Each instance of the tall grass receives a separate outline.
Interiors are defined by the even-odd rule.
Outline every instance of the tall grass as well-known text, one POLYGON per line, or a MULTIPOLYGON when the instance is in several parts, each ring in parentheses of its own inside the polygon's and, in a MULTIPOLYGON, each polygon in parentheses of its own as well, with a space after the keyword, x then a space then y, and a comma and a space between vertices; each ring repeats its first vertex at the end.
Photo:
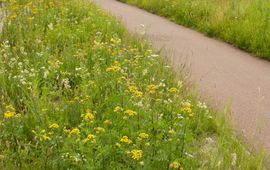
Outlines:
POLYGON ((270 60, 270 0, 191 0, 121 0, 121 1, 136 5, 149 11, 168 18, 175 22, 198 30, 212 37, 216 37, 221 39, 247 51, 253 53, 258 56, 270 60))
POLYGON ((176 80, 171 70, 162 61, 159 55, 152 52, 147 44, 131 37, 117 20, 109 16, 91 3, 81 0, 19 0, 6 2, 5 7, 6 15, 1 36, 0 67, 0 169, 175 169, 243 169, 248 170, 263 169, 262 159, 260 155, 250 154, 244 145, 237 139, 226 125, 216 119, 216 115, 204 104, 200 102, 186 90, 184 84, 176 80))

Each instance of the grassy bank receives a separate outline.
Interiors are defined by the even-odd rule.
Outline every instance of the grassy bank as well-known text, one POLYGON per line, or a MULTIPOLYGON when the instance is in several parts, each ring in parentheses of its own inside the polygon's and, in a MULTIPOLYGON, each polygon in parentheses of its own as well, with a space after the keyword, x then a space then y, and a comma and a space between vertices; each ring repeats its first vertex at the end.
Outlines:
POLYGON ((0 57, 0 169, 175 169, 242 169, 249 170, 263 169, 262 157, 251 155, 221 120, 217 122, 216 115, 187 91, 181 81, 177 81, 170 68, 163 63, 159 55, 152 52, 145 42, 133 39, 116 19, 109 16, 94 5, 88 2, 80 0, 19 0, 5 3, 5 8, 7 12, 2 33, 0 37, 1 44, 0 57))
POLYGON ((270 60, 270 18, 269 7, 270 1, 268 0, 241 0, 237 1, 233 0, 216 0, 218 1, 210 0, 135 0, 120 0, 137 6, 138 6, 156 14, 166 17, 175 22, 195 29, 206 34, 211 37, 216 37, 254 54, 258 56, 270 60))

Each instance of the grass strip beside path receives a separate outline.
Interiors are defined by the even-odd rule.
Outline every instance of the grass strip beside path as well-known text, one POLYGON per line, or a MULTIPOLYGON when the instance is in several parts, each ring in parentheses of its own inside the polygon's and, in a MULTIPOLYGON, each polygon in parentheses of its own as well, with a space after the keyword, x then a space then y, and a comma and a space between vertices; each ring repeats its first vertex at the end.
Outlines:
POLYGON ((225 41, 265 59, 270 60, 270 12, 269 14, 270 5, 269 0, 237 0, 239 1, 231 0, 178 0, 119 0, 145 9, 155 14, 166 17, 175 22, 202 32, 211 37, 215 37, 225 41))

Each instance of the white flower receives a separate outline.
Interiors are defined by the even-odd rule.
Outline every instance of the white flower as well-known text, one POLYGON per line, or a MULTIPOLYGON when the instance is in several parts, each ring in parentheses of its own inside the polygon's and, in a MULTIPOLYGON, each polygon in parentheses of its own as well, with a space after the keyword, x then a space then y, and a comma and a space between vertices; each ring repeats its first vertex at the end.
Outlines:
POLYGON ((207 109, 207 107, 206 103, 200 102, 200 100, 197 104, 197 108, 198 107, 201 109, 207 109))
POLYGON ((69 79, 67 78, 62 80, 62 84, 63 84, 65 89, 70 89, 71 86, 69 84, 69 79))
POLYGON ((47 69, 44 73, 44 76, 43 76, 46 80, 47 76, 48 78, 49 72, 47 69))
POLYGON ((232 155, 232 160, 231 165, 234 166, 236 165, 237 157, 237 155, 238 154, 234 153, 232 155))
POLYGON ((53 23, 49 23, 51 24, 48 24, 48 28, 51 30, 55 29, 54 28, 53 23))

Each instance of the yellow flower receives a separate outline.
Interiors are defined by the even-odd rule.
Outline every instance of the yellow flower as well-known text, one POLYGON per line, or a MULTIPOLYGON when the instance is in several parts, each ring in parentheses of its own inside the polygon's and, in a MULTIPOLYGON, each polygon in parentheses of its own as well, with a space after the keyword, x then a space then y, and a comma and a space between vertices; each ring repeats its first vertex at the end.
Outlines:
POLYGON ((122 143, 131 144, 134 142, 127 137, 129 136, 123 136, 120 140, 122 143))
POLYGON ((15 20, 17 17, 17 15, 15 14, 11 16, 10 17, 11 20, 15 20))
POLYGON ((132 110, 126 110, 125 112, 127 115, 133 117, 131 116, 136 116, 137 114, 138 113, 132 110))
POLYGON ((139 90, 138 89, 136 86, 132 85, 128 87, 129 91, 129 92, 134 93, 139 90))
POLYGON ((55 123, 52 124, 48 127, 51 129, 58 129, 59 127, 59 125, 55 123))
POLYGON ((177 88, 173 87, 172 89, 171 87, 168 91, 171 93, 176 93, 177 92, 177 88))
POLYGON ((28 20, 31 22, 34 18, 35 17, 28 17, 28 20))
POLYGON ((4 113, 4 117, 5 119, 9 119, 13 118, 16 114, 16 112, 12 111, 8 111, 4 113))
POLYGON ((81 115, 81 118, 82 116, 85 121, 90 121, 90 122, 94 120, 95 118, 94 114, 89 110, 88 109, 86 113, 81 115))
POLYGON ((132 93, 137 97, 142 97, 143 93, 140 91, 139 91, 137 87, 133 85, 132 85, 128 87, 129 92, 132 93))
POLYGON ((54 2, 49 2, 49 6, 52 7, 54 6, 54 2))
POLYGON ((138 160, 142 158, 143 154, 143 151, 141 150, 133 150, 131 151, 132 157, 134 160, 138 160))
POLYGON ((70 132, 70 130, 65 127, 64 126, 63 131, 64 133, 69 134, 70 132))
POLYGON ((149 137, 149 135, 145 133, 140 133, 138 138, 141 140, 146 139, 150 138, 149 137))
POLYGON ((119 78, 118 79, 118 83, 120 83, 127 80, 128 79, 124 76, 123 76, 119 78))
POLYGON ((183 170, 183 168, 182 168, 180 163, 176 161, 172 162, 169 166, 170 169, 174 169, 183 170))
POLYGON ((76 135, 79 135, 80 134, 80 130, 78 128, 74 128, 70 131, 70 135, 74 135, 72 134, 76 135))
POLYGON ((150 84, 152 85, 148 85, 147 87, 147 91, 151 94, 155 94, 157 89, 158 89, 158 86, 156 85, 150 84))
POLYGON ((121 144, 120 143, 116 143, 115 146, 119 148, 121 147, 121 144))
POLYGON ((117 62, 115 62, 114 65, 113 65, 105 70, 108 72, 119 72, 121 69, 120 64, 117 62))
POLYGON ((97 134, 102 133, 106 132, 105 131, 105 129, 101 127, 97 127, 96 129, 95 127, 95 130, 97 134))
POLYGON ((186 100, 188 101, 183 101, 182 103, 182 107, 181 111, 188 114, 192 114, 192 106, 190 102, 191 101, 186 100))
POLYGON ((192 113, 192 109, 189 107, 185 107, 181 109, 182 111, 189 114, 192 113))
POLYGON ((96 140, 94 135, 93 134, 89 134, 86 139, 83 140, 84 143, 91 142, 92 143, 96 143, 96 140))
POLYGON ((142 97, 143 95, 144 94, 140 91, 137 91, 133 93, 137 96, 135 97, 142 97))
POLYGON ((104 120, 106 121, 102 122, 106 125, 112 125, 112 121, 108 120, 104 120))
POLYGON ((124 109, 122 107, 118 106, 116 106, 114 110, 114 112, 118 113, 123 111, 124 109))
POLYGON ((174 129, 171 129, 167 132, 171 135, 175 135, 176 133, 174 129))
MULTIPOLYGON (((43 136, 42 134, 42 137, 44 141, 51 140, 51 139, 48 135, 44 134, 43 136)), ((41 140, 42 142, 42 139, 41 140)))

